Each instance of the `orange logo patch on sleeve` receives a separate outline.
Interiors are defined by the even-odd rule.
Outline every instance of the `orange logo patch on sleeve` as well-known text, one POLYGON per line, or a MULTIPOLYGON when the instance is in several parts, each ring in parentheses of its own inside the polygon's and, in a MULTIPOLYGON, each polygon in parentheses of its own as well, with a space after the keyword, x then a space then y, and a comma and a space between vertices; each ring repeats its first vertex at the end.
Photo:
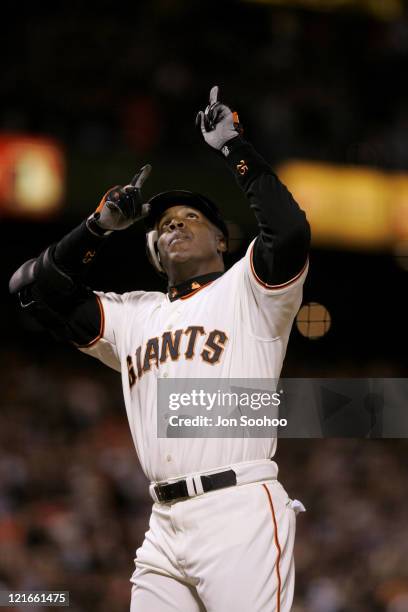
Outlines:
POLYGON ((83 263, 86 264, 90 263, 93 259, 96 254, 96 251, 94 250, 88 250, 85 254, 82 260, 83 263))
POLYGON ((244 175, 246 174, 249 168, 245 160, 240 160, 236 167, 239 174, 243 176, 244 175))

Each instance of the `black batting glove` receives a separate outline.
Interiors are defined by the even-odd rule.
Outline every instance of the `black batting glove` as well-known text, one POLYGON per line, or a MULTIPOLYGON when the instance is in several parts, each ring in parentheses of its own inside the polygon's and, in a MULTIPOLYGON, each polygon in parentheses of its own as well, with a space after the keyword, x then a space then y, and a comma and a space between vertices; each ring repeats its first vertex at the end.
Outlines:
POLYGON ((103 197, 96 211, 88 218, 86 223, 89 230, 96 235, 105 235, 113 231, 126 229, 139 220, 144 218, 148 212, 145 206, 141 190, 144 183, 148 177, 151 171, 151 165, 145 165, 133 178, 129 184, 123 187, 117 186, 110 189, 103 197))

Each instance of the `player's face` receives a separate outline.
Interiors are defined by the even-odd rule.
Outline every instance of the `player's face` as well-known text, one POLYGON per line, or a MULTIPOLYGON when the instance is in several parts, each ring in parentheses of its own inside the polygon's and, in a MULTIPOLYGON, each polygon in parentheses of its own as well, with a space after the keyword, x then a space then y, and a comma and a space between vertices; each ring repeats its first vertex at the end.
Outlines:
POLYGON ((164 212, 157 224, 158 238, 158 246, 161 262, 169 277, 170 282, 178 282, 194 276, 224 269, 222 255, 226 250, 226 242, 219 229, 214 226, 201 212, 191 207, 180 205, 175 205, 164 212))

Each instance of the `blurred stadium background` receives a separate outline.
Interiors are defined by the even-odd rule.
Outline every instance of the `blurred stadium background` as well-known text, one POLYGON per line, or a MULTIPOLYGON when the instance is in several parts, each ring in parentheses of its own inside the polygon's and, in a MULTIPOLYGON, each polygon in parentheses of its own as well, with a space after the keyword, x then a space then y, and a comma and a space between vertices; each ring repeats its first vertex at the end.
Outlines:
MULTIPOLYGON (((243 197, 222 162, 203 147, 193 127, 196 109, 202 108, 212 84, 219 84, 223 99, 238 108, 248 138, 271 163, 308 212, 314 239, 303 310, 293 331, 284 371, 285 376, 352 377, 406 377, 408 240, 408 12, 403 0, 268 0, 256 2, 153 0, 123 8, 112 2, 61 4, 47 10, 40 5, 8 6, 2 30, 0 136, 1 361, 0 455, 0 589, 69 589, 72 611, 121 612, 128 609, 133 555, 146 530, 150 506, 145 479, 135 457, 123 407, 119 376, 89 358, 55 342, 19 312, 7 291, 8 278, 20 264, 63 235, 90 212, 110 185, 126 182, 142 163, 154 165, 145 195, 175 187, 199 190, 218 201, 233 225, 233 261, 257 229, 243 197)), ((300 498, 310 510, 298 521, 296 612, 402 612, 408 610, 407 442, 400 440, 331 440, 281 440, 277 458, 282 481, 290 494, 300 498)), ((112 238, 89 275, 89 285, 100 290, 164 289, 144 257, 144 235, 139 226, 112 238)))

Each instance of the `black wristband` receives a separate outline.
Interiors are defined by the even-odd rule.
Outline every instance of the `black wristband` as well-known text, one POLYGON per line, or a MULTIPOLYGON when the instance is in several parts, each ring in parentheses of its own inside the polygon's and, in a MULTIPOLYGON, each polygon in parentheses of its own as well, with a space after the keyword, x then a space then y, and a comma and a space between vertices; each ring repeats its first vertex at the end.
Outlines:
POLYGON ((100 213, 95 211, 86 221, 86 226, 90 232, 98 237, 103 237, 107 236, 112 233, 113 230, 108 230, 104 229, 99 225, 98 220, 100 217, 100 213))
POLYGON ((265 172, 273 174, 271 167, 267 163, 255 150, 252 145, 240 136, 238 136, 228 141, 223 147, 222 152, 227 163, 233 173, 240 186, 245 192, 249 185, 256 177, 265 172))

